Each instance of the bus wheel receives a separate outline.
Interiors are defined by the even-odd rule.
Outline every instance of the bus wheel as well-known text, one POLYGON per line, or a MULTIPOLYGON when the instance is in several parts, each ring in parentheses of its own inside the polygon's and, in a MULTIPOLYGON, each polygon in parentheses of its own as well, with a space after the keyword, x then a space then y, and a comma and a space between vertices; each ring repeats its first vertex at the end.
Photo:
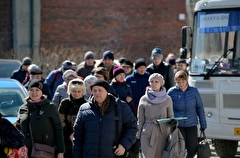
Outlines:
POLYGON ((214 139, 215 147, 216 152, 219 157, 224 158, 234 158, 237 151, 238 143, 238 141, 226 140, 224 140, 214 139))

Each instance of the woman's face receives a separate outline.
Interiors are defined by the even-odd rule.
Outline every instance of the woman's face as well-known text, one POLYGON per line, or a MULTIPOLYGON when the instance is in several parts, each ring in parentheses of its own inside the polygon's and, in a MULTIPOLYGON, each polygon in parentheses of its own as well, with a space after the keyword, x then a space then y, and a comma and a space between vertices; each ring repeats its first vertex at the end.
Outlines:
POLYGON ((185 91, 188 86, 188 81, 184 79, 180 78, 178 78, 177 80, 176 78, 176 83, 179 88, 184 91, 185 91))
POLYGON ((121 73, 119 74, 114 78, 119 82, 124 82, 125 80, 125 75, 126 77, 125 73, 121 73))
POLYGON ((83 95, 83 89, 81 88, 73 88, 70 93, 71 94, 73 98, 78 99, 82 97, 83 95))
POLYGON ((92 89, 92 93, 94 97, 96 102, 97 102, 98 105, 102 105, 102 104, 106 98, 108 93, 105 88, 104 88, 101 86, 93 86, 92 89))
POLYGON ((153 77, 150 81, 150 86, 153 91, 160 91, 161 86, 162 86, 159 80, 158 80, 154 78, 153 77))
POLYGON ((29 90, 29 97, 34 101, 36 101, 40 99, 42 95, 43 95, 41 90, 39 88, 33 87, 29 90))

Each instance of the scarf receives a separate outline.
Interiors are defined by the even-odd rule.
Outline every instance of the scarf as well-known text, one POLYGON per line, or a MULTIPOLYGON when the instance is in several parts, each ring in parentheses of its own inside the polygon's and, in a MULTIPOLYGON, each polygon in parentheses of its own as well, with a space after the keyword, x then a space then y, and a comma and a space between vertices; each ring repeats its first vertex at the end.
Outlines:
POLYGON ((147 90, 146 91, 145 95, 147 99, 150 103, 157 104, 164 102, 167 98, 167 95, 166 90, 163 86, 160 91, 154 91, 150 88, 147 90))
POLYGON ((98 106, 101 116, 105 116, 104 115, 110 103, 110 96, 107 96, 102 105, 103 106, 98 106))

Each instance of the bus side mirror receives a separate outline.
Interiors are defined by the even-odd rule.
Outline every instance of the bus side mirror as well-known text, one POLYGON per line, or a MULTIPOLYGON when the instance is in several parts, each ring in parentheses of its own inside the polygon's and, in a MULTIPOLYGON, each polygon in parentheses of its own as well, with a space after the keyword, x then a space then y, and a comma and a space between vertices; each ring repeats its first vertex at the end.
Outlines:
POLYGON ((181 60, 182 59, 186 59, 187 57, 187 49, 185 48, 180 48, 180 52, 179 52, 181 60))
POLYGON ((183 27, 182 28, 182 48, 185 48, 186 47, 187 39, 187 27, 185 26, 183 27))

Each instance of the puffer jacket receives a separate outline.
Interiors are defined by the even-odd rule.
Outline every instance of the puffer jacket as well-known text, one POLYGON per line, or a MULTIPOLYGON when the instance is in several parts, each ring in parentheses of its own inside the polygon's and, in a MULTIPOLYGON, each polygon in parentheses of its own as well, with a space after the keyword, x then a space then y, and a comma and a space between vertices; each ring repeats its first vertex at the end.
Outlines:
MULTIPOLYGON (((116 156, 114 155, 113 148, 116 144, 115 122, 114 117, 115 119, 114 106, 116 105, 115 98, 111 95, 110 103, 107 110, 102 118, 101 116, 98 107, 94 102, 94 97, 90 98, 88 103, 83 104, 80 108, 74 125, 73 156, 75 158, 115 158, 116 156)), ((128 105, 124 102, 119 99, 118 98, 117 105, 119 117, 119 143, 123 145, 125 149, 129 149, 136 140, 137 124, 136 119, 128 105)))
POLYGON ((35 103, 31 102, 29 98, 27 100, 27 104, 22 105, 19 109, 18 116, 18 121, 20 125, 20 129, 25 136, 25 141, 29 151, 29 157, 31 152, 32 146, 32 141, 30 133, 29 124, 29 119, 30 121, 32 131, 33 139, 35 143, 41 143, 56 147, 56 152, 59 153, 64 153, 65 149, 63 137, 63 129, 60 117, 55 105, 49 101, 46 97, 42 96, 41 101, 35 103))
POLYGON ((179 120, 178 122, 180 127, 186 127, 197 126, 200 121, 200 128, 205 129, 207 128, 206 118, 205 118, 203 102, 202 101, 199 93, 197 89, 198 88, 196 88, 192 86, 188 86, 187 90, 184 92, 177 86, 175 86, 168 90, 168 95, 172 98, 173 104, 174 116, 177 117, 187 117, 187 119, 185 120, 179 120))

